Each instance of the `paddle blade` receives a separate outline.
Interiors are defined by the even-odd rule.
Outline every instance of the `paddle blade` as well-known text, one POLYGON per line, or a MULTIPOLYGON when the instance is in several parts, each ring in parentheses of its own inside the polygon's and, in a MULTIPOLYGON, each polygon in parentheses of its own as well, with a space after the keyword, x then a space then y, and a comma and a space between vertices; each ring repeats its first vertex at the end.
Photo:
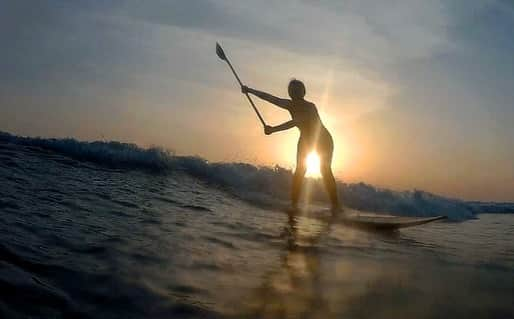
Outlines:
POLYGON ((226 60, 226 58, 225 54, 223 50, 219 44, 220 43, 216 43, 216 53, 220 59, 225 60, 226 60))

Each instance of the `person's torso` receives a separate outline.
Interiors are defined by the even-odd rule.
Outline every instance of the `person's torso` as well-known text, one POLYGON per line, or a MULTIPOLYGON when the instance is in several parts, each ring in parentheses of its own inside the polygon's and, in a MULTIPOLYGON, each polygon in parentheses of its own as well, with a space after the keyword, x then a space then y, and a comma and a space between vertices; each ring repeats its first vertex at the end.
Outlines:
POLYGON ((329 134, 328 132, 322 123, 316 107, 313 103, 304 100, 302 101, 291 101, 290 111, 292 118, 296 123, 301 133, 301 138, 310 140, 319 138, 323 135, 329 134))

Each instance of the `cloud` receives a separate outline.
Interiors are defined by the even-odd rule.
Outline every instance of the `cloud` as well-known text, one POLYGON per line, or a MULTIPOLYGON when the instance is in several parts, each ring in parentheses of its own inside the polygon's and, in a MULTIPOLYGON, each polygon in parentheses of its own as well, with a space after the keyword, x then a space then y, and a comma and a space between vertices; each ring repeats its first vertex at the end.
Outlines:
POLYGON ((396 59, 424 57, 447 47, 445 31, 449 18, 441 1, 396 1, 391 4, 363 1, 287 1, 246 2, 214 1, 201 1, 156 1, 150 2, 128 1, 112 10, 118 14, 124 15, 154 23, 194 29, 209 33, 257 42, 262 44, 305 54, 330 55, 346 55, 352 59, 361 58, 367 62, 381 61, 392 62, 396 59))

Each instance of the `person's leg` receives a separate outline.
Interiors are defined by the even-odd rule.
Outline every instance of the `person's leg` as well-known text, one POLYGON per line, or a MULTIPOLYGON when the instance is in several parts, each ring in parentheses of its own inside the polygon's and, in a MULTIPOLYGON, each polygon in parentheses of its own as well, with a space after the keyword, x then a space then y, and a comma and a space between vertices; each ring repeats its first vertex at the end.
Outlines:
POLYGON ((325 187, 330 199, 332 208, 335 209, 339 209, 340 207, 335 179, 332 172, 330 165, 326 163, 322 162, 320 165, 320 169, 325 187))
POLYGON ((292 207, 296 209, 298 207, 298 203, 304 178, 304 177, 306 170, 305 165, 301 166, 297 166, 293 177, 292 186, 291 198, 292 202, 292 207))
POLYGON ((340 205, 338 197, 337 187, 333 173, 331 167, 332 160, 333 154, 333 143, 331 137, 327 137, 327 141, 319 152, 320 160, 320 170, 326 190, 329 196, 331 203, 332 209, 340 209, 340 205))
POLYGON ((292 184, 291 199, 292 203, 292 207, 296 209, 298 207, 298 203, 300 196, 305 173, 306 173, 306 167, 305 162, 307 153, 306 148, 303 144, 301 140, 299 140, 297 150, 297 156, 295 172, 293 176, 292 184))

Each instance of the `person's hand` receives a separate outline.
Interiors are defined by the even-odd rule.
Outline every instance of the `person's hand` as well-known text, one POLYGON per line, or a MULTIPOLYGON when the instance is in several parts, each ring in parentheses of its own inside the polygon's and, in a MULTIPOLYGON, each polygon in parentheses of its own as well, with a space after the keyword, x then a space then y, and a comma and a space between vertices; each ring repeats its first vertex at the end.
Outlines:
POLYGON ((241 87, 241 91, 244 95, 245 94, 249 93, 249 89, 246 85, 242 85, 241 87))
POLYGON ((264 133, 267 135, 269 135, 273 133, 273 127, 268 125, 265 125, 264 129, 264 133))

